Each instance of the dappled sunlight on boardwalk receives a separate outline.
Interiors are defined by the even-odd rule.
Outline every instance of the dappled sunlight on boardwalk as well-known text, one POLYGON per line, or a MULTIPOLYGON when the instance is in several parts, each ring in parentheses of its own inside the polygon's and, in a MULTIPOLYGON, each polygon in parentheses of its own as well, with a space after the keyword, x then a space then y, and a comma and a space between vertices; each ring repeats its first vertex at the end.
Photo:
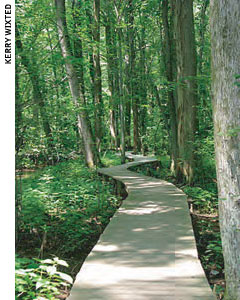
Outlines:
POLYGON ((198 258, 185 194, 170 183, 139 174, 131 172, 126 168, 144 162, 154 161, 154 158, 143 158, 137 155, 137 161, 112 168, 102 169, 101 173, 111 176, 125 184, 129 195, 123 202, 122 206, 112 219, 94 248, 83 265, 75 281, 69 300, 126 300, 149 300, 153 299, 168 300, 191 300, 195 299, 202 300, 214 299, 198 258))

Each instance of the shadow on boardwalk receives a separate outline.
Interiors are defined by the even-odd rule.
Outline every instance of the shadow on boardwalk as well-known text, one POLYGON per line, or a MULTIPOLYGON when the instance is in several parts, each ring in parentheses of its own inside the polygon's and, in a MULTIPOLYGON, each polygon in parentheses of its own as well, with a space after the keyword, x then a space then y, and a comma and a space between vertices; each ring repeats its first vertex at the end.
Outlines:
POLYGON ((122 206, 112 219, 81 269, 73 286, 69 300, 99 300, 103 299, 112 300, 123 300, 127 299, 140 300, 145 299, 180 300, 197 299, 202 300, 215 299, 208 284, 203 270, 198 259, 186 197, 184 193, 173 185, 167 182, 149 177, 129 171, 127 167, 155 160, 151 158, 137 156, 136 161, 112 168, 99 170, 102 174, 110 176, 123 182, 126 186, 129 195, 124 201, 122 206))

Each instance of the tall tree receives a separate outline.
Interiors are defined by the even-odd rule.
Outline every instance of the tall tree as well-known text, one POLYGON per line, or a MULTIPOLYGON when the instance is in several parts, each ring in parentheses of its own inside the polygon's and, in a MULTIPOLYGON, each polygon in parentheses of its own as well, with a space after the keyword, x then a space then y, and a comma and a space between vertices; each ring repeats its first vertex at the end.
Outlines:
POLYGON ((180 176, 186 179, 187 183, 192 183, 194 174, 194 137, 196 129, 196 106, 197 104, 196 77, 197 68, 196 57, 195 36, 194 31, 193 8, 193 0, 175 0, 175 29, 176 41, 177 71, 177 92, 178 96, 177 107, 178 133, 178 149, 179 155, 178 160, 177 171, 180 176))
POLYGON ((76 70, 78 78, 80 82, 81 92, 83 98, 85 103, 85 92, 84 71, 84 63, 83 50, 82 39, 81 39, 79 30, 82 28, 80 13, 82 8, 82 1, 78 1, 74 0, 73 3, 72 7, 73 21, 74 19, 73 30, 75 35, 73 39, 73 53, 75 58, 77 58, 78 62, 76 62, 76 70))
POLYGON ((174 60, 175 62, 173 43, 172 35, 170 31, 169 16, 169 0, 162 0, 162 17, 164 37, 163 49, 164 55, 163 55, 165 66, 165 73, 168 84, 168 104, 170 119, 170 143, 171 165, 171 172, 176 173, 178 153, 177 126, 177 121, 176 110, 177 102, 176 95, 172 87, 174 79, 174 60))
POLYGON ((107 61, 107 65, 108 83, 110 94, 109 106, 110 114, 110 131, 112 142, 110 143, 114 144, 115 149, 119 148, 118 147, 117 142, 117 124, 116 120, 117 112, 116 114, 117 109, 116 98, 117 100, 115 81, 115 62, 116 58, 114 55, 114 49, 116 48, 115 41, 116 43, 115 34, 115 20, 114 15, 112 12, 113 6, 111 1, 107 1, 105 5, 106 16, 105 17, 105 31, 106 43, 107 61))
POLYGON ((96 146, 93 139, 92 135, 91 126, 87 112, 83 94, 80 85, 75 66, 74 65, 72 57, 73 57, 73 53, 69 39, 67 25, 66 21, 65 6, 65 0, 55 0, 57 19, 57 23, 60 43, 63 57, 64 57, 65 61, 66 70, 73 101, 77 110, 77 122, 79 133, 82 138, 84 146, 84 150, 86 162, 89 167, 95 166, 99 161, 99 157, 96 150, 96 146))
POLYGON ((240 162, 240 85, 239 81, 240 73, 240 62, 239 58, 240 40, 239 22, 240 18, 240 2, 233 0, 211 0, 211 31, 212 53, 212 82, 214 129, 218 187, 219 199, 219 213, 221 234, 225 267, 226 293, 224 299, 229 300, 240 300, 240 162))
POLYGON ((135 40, 136 34, 134 26, 134 3, 132 0, 128 0, 128 10, 127 8, 128 16, 128 20, 129 24, 128 29, 129 42, 128 46, 129 52, 129 73, 131 77, 130 84, 130 89, 131 93, 130 93, 132 100, 133 122, 133 149, 134 153, 140 152, 141 148, 141 146, 139 136, 139 99, 137 90, 137 86, 136 61, 135 40))
POLYGON ((124 115, 125 107, 123 89, 123 53, 122 44, 123 40, 122 23, 122 11, 121 13, 119 9, 115 4, 115 9, 117 20, 117 31, 118 47, 117 56, 119 59, 119 74, 118 79, 119 100, 119 104, 120 124, 120 142, 121 158, 121 162, 125 164, 125 119, 124 115))
POLYGON ((103 126, 102 122, 103 114, 102 91, 101 67, 100 64, 100 0, 94 0, 93 3, 93 29, 92 29, 94 45, 93 43, 93 55, 94 75, 94 79, 93 83, 94 87, 93 89, 94 93, 95 115, 95 134, 97 150, 100 151, 100 147, 102 136, 103 126))

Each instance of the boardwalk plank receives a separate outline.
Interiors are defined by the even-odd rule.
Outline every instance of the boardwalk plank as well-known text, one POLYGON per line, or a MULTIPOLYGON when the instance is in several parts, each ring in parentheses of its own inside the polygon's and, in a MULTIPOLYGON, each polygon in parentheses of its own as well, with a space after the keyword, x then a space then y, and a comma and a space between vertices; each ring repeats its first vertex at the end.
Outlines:
POLYGON ((101 169, 100 172, 121 181, 126 185, 128 196, 121 207, 112 219, 80 270, 72 289, 68 300, 123 300, 127 299, 140 300, 210 300, 216 299, 210 288, 198 258, 186 196, 183 192, 168 182, 129 171, 128 167, 148 162, 155 161, 155 158, 148 158, 140 156, 131 156, 135 161, 117 167, 101 169))

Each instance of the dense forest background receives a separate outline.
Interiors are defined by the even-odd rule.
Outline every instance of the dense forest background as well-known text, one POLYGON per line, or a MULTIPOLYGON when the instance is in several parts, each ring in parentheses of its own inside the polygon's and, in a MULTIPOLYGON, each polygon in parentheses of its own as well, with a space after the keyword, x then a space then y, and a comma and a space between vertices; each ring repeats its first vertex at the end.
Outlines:
MULTIPOLYGON (((157 177, 167 179, 182 188, 192 201, 196 214, 193 218, 201 259, 208 277, 218 296, 222 300, 225 285, 222 246, 218 221, 218 205, 216 164, 214 150, 214 127, 212 107, 211 78, 210 8, 209 0, 182 1, 170 0, 106 0, 82 1, 46 0, 32 1, 16 1, 16 169, 18 174, 16 184, 16 239, 19 267, 27 266, 31 257, 45 258, 54 252, 67 260, 71 256, 70 265, 76 266, 76 249, 89 248, 81 257, 82 262, 93 244, 88 241, 96 239, 119 204, 119 197, 111 196, 113 185, 104 183, 98 178, 96 171, 97 167, 126 162, 125 151, 147 155, 154 154, 159 158, 159 167, 137 170, 157 177), (22 179, 23 171, 50 165, 39 173, 38 179, 22 179), (60 247, 60 242, 66 230, 71 233, 65 244, 60 247), (81 231, 76 233, 73 225, 81 219, 81 231), (30 253, 23 246, 31 236, 30 253), (121 152, 121 160, 115 156, 115 152, 121 152), (49 241, 51 234, 55 238, 49 241)), ((239 128, 236 121, 230 136, 239 139, 239 128)), ((25 295, 26 283, 19 283, 18 295, 25 295)), ((235 87, 239 88, 239 75, 237 70, 234 74, 235 87)), ((212 9, 212 23, 217 22, 217 12, 212 9)), ((52 265, 64 265, 64 261, 52 260, 52 265)), ((229 284, 230 290, 240 291, 236 286, 229 284)), ((239 5, 232 0, 234 10, 239 5)), ((229 267, 231 275, 236 272, 229 267)), ((226 3, 220 0, 224 9, 226 3)), ((72 270, 71 276, 77 272, 72 270)), ((240 298, 225 298, 233 300, 240 298)))
MULTIPOLYGON (((80 110, 84 110, 94 142, 99 153, 107 149, 118 149, 122 144, 121 137, 124 129, 125 148, 136 152, 153 152, 158 155, 170 154, 174 135, 171 129, 186 108, 186 119, 192 120, 190 103, 175 108, 176 112, 173 112, 178 85, 176 67, 176 34, 173 28, 173 9, 167 1, 131 1, 121 2, 103 1, 101 11, 93 11, 92 2, 66 1, 66 21, 68 25, 66 39, 69 40, 67 61, 74 67, 75 75, 80 87, 80 103, 76 105, 73 101, 65 66, 66 60, 62 54, 57 25, 56 14, 53 3, 46 1, 31 2, 23 1, 17 5, 16 34, 17 42, 16 53, 16 96, 17 168, 62 161, 74 152, 84 152, 83 142, 79 137, 77 120, 80 110), (121 114, 123 116, 124 128, 122 128, 121 114)), ((190 21, 186 30, 195 31, 194 45, 197 55, 192 50, 186 58, 195 67, 183 78, 196 86, 194 93, 196 98, 194 106, 196 111, 195 124, 189 124, 196 127, 194 141, 188 141, 194 148, 195 160, 201 168, 205 168, 213 161, 213 127, 210 94, 210 49, 208 15, 208 1, 194 1, 194 29, 190 21)), ((191 6, 186 14, 191 17, 191 6)))

